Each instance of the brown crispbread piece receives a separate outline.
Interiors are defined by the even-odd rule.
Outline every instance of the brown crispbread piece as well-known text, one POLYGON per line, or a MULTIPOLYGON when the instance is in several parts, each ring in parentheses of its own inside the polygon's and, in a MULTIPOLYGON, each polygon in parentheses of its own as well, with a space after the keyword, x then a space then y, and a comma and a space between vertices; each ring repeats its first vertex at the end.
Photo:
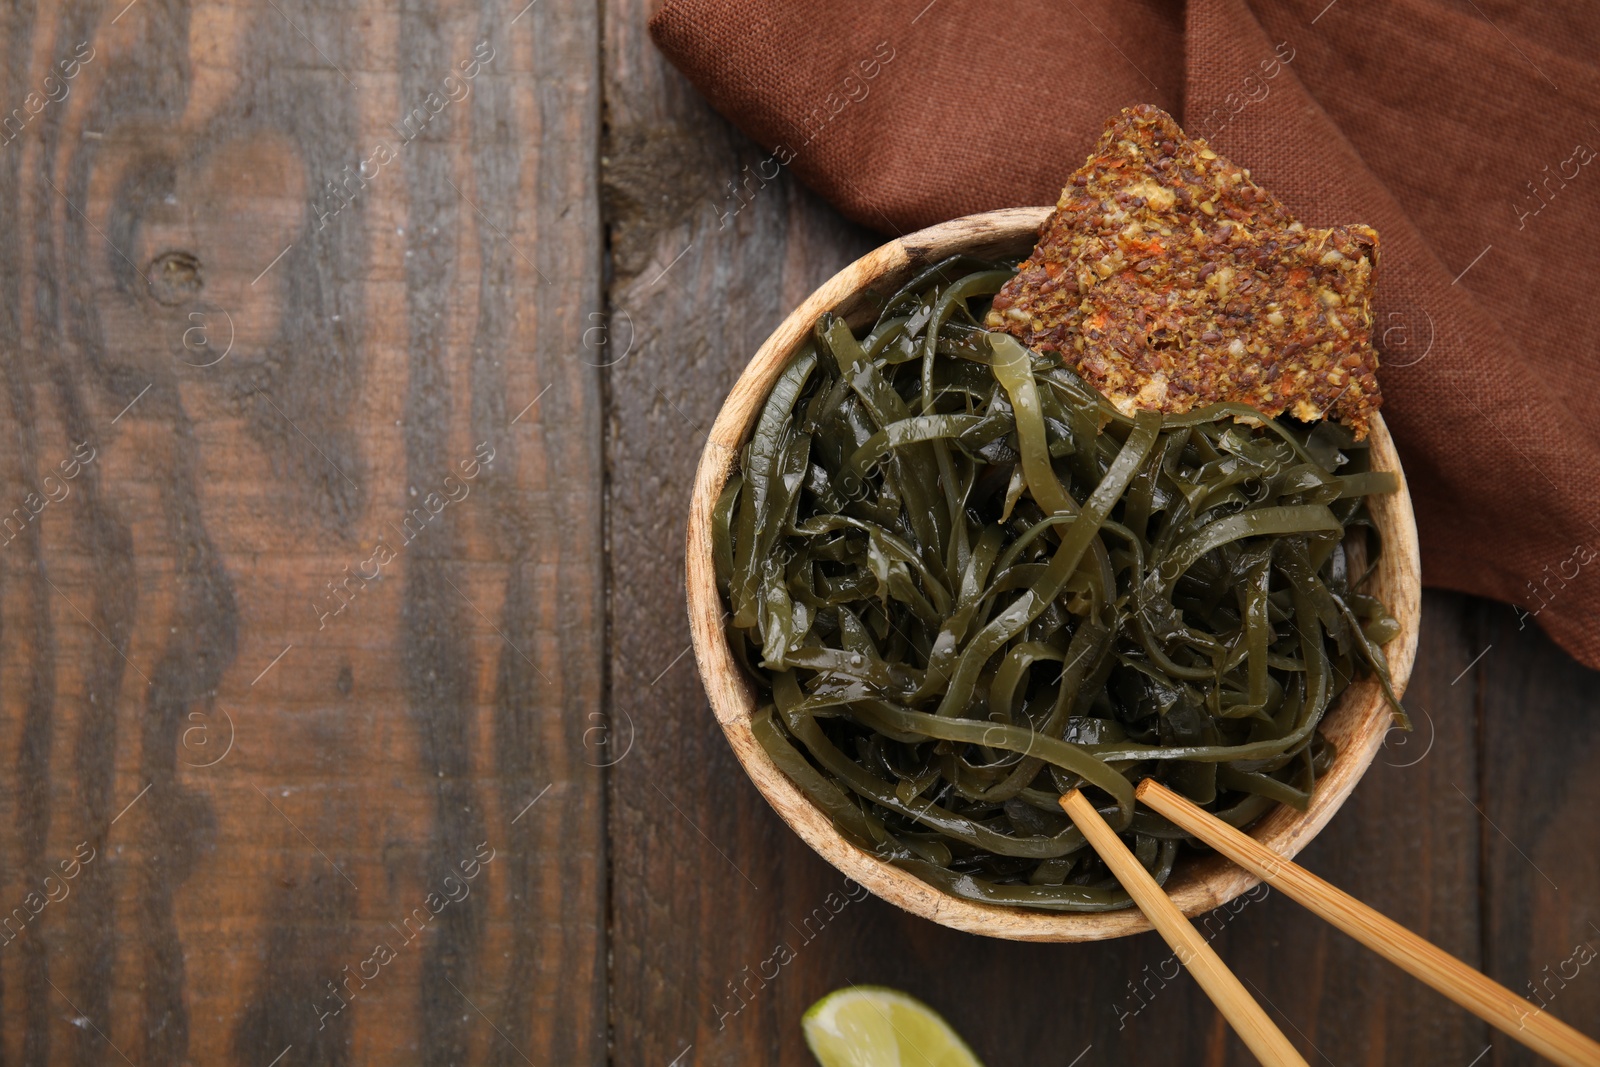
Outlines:
POLYGON ((1087 163, 1069 180, 1032 253, 994 300, 988 323, 1040 351, 1056 352, 1125 413, 1140 408, 1176 413, 1224 400, 1246 403, 1271 416, 1286 413, 1309 422, 1331 413, 1362 439, 1381 400, 1371 339, 1371 296, 1378 235, 1367 225, 1307 229, 1243 170, 1187 134, 1163 110, 1145 104, 1126 109, 1110 122, 1087 163))

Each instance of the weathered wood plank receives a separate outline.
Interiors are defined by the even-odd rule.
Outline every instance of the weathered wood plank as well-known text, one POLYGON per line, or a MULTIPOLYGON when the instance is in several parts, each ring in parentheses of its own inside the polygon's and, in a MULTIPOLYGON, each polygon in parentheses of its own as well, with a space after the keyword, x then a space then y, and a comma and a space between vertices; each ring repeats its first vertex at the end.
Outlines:
POLYGON ((134 1063, 301 1063, 598 1063, 605 1057, 603 781, 582 737, 603 692, 599 373, 574 357, 600 296, 598 12, 581 5, 223 3, 141 0, 131 5, 50 4, 5 10, 3 105, 31 111, 29 91, 55 95, 0 152, 0 347, 5 383, 0 498, 17 531, 0 550, 0 758, 15 769, 0 791, 0 904, 13 919, 0 947, 0 1061, 134 1063), (71 894, 31 914, 47 877, 71 894))
MULTIPOLYGON (((1595 888, 1600 882, 1600 782, 1591 771, 1600 757, 1600 675, 1580 667, 1537 629, 1534 611, 1560 594, 1568 582, 1592 581, 1593 549, 1550 563, 1541 597, 1530 597, 1522 612, 1496 605, 1486 610, 1482 659, 1474 668, 1481 678, 1483 741, 1475 814, 1486 876, 1484 897, 1485 971, 1530 1001, 1532 1010, 1544 1010, 1592 1035, 1600 1034, 1600 917, 1595 888)), ((1494 1064, 1538 1064, 1541 1059, 1504 1035, 1494 1034, 1494 1064)))
MULTIPOLYGON (((738 371, 773 326, 819 282, 877 241, 846 225, 784 174, 772 182, 753 178, 737 200, 732 192, 767 156, 729 129, 658 55, 645 33, 646 3, 620 1, 606 7, 605 69, 608 134, 603 166, 614 277, 605 331, 592 333, 588 359, 614 362, 607 372, 611 647, 610 687, 617 747, 610 791, 613 887, 613 1060, 619 1064, 802 1064, 810 1057, 795 1040, 796 971, 791 968, 734 1018, 734 989, 760 970, 761 961, 843 882, 781 826, 738 769, 707 708, 689 647, 683 588, 683 511, 705 431, 738 371)), ((844 962, 851 942, 831 923, 805 955, 818 970, 844 962)))

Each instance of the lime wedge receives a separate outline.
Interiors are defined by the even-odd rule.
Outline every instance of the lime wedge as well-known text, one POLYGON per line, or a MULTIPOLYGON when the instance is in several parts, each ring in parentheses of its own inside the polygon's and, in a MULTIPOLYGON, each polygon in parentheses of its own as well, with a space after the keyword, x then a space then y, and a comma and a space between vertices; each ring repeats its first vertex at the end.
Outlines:
POLYGON ((979 1059, 941 1016, 922 1002, 902 992, 879 986, 854 986, 833 992, 812 1005, 802 1017, 802 1028, 808 1045, 822 1067, 984 1067, 979 1059))

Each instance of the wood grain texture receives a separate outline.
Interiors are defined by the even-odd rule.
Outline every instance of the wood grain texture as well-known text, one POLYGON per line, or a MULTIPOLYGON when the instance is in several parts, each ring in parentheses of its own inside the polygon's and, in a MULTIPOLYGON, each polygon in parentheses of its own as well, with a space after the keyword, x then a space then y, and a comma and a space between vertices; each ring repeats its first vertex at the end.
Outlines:
POLYGON ((792 836, 748 785, 707 709, 691 652, 684 597, 682 524, 697 457, 728 386, 770 330, 822 280, 878 241, 844 224, 784 174, 762 187, 753 179, 738 201, 728 189, 759 169, 766 155, 734 134, 660 57, 644 32, 645 3, 616 1, 605 8, 605 71, 608 126, 604 172, 613 268, 608 326, 608 530, 611 616, 610 689, 614 732, 635 728, 636 744, 610 771, 610 831, 612 839, 613 1061, 619 1064, 807 1064, 789 972, 770 980, 776 944, 787 939, 813 969, 841 963, 853 950, 845 922, 870 906, 852 900, 835 915, 824 902, 845 900, 843 880, 792 836))
MULTIPOLYGON (((1600 855, 1600 782, 1590 770, 1600 758, 1600 674, 1580 667, 1535 629, 1536 618, 1500 605, 1483 604, 1480 610, 1483 656, 1474 667, 1484 709, 1477 792, 1471 797, 1484 860, 1485 970, 1508 987, 1594 1037, 1600 1034, 1600 855)), ((1539 1063, 1539 1059, 1507 1037, 1495 1033, 1492 1061, 1498 1065, 1539 1063)), ((1559 559, 1551 562, 1545 599, 1561 595, 1563 581, 1597 581, 1587 566, 1574 575, 1559 559)))
POLYGON ((0 791, 0 1062, 267 1064, 600 1062, 605 1057, 603 790, 582 739, 603 687, 599 372, 572 357, 600 297, 598 12, 578 5, 519 7, 430 0, 406 6, 70 1, 4 10, 3 107, 27 118, 0 149, 0 371, 4 375, 0 557, 0 755, 13 770, 0 791))

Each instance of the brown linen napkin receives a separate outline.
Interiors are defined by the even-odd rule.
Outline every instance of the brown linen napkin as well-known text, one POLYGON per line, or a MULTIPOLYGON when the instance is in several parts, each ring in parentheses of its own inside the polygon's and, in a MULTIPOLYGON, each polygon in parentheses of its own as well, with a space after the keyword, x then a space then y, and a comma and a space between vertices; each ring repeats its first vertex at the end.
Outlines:
POLYGON ((1442 0, 1294 0, 1251 8, 1242 0, 1196 0, 1184 6, 1152 0, 795 2, 778 0, 667 0, 650 21, 656 43, 724 115, 788 167, 853 220, 894 234, 1003 205, 1053 204, 1063 181, 1083 161, 1107 119, 1129 103, 1156 103, 1240 164, 1311 226, 1366 222, 1382 235, 1375 315, 1386 419, 1398 443, 1416 508, 1426 583, 1510 601, 1522 626, 1536 621, 1585 665, 1600 667, 1600 234, 1600 68, 1600 8, 1442 0))

